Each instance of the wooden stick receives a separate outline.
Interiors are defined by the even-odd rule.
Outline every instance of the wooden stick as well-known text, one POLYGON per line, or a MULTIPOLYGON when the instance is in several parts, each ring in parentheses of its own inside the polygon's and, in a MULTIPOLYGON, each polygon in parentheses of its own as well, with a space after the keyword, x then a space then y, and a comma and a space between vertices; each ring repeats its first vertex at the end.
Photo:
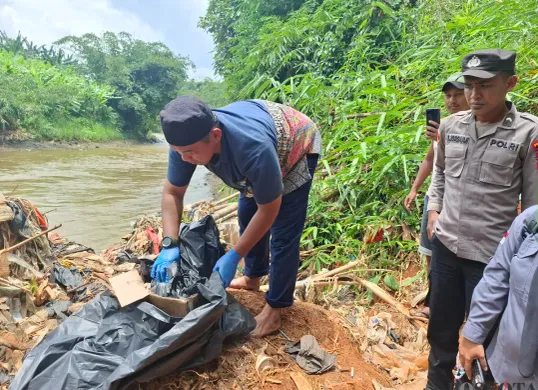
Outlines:
POLYGON ((20 247, 32 241, 37 238, 46 234, 61 227, 62 225, 63 224, 59 224, 59 225, 37 234, 34 236, 24 240, 10 247, 0 250, 0 255, 4 254, 20 247))
POLYGON ((240 193, 239 192, 235 192, 235 193, 212 203, 213 208, 214 207, 227 202, 239 196, 240 193))
POLYGON ((334 276, 351 269, 355 268, 361 264, 362 260, 356 260, 345 265, 337 268, 335 269, 322 274, 318 274, 311 277, 312 282, 313 281, 323 279, 334 276))
POLYGON ((426 318, 411 316, 410 312, 403 305, 397 301, 380 287, 373 283, 363 279, 359 279, 360 283, 374 294, 389 304, 395 309, 399 312, 404 315, 411 320, 419 320, 424 322, 428 322, 426 318))
POLYGON ((6 284, 24 291, 28 293, 32 296, 33 296, 33 293, 29 290, 24 287, 20 286, 17 285, 13 283, 8 280, 1 277, 0 278, 0 282, 6 284))
POLYGON ((213 218, 216 220, 218 220, 237 210, 238 206, 237 203, 235 203, 213 214, 213 218))
POLYGON ((217 224, 222 223, 228 220, 237 216, 238 215, 238 211, 236 209, 235 211, 227 215, 226 215, 218 220, 216 220, 216 222, 217 224))
POLYGON ((43 216, 51 212, 57 211, 57 208, 53 208, 55 209, 47 210, 47 211, 42 213, 43 216))

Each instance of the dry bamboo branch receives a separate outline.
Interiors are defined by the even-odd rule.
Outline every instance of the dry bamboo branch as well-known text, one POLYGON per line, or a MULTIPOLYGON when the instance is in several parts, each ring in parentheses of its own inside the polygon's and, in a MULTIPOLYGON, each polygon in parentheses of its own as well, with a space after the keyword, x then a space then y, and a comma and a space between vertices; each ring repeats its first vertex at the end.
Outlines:
POLYGON ((313 281, 317 280, 324 279, 337 275, 351 269, 358 267, 362 262, 362 260, 356 260, 345 265, 337 268, 335 269, 322 274, 318 274, 311 277, 310 279, 313 281))
POLYGON ((0 255, 4 254, 20 247, 32 241, 37 238, 46 234, 61 227, 62 225, 63 224, 59 224, 59 225, 37 234, 36 235, 22 241, 10 247, 0 250, 0 255))
POLYGON ((239 192, 235 192, 235 193, 212 203, 212 205, 213 207, 226 203, 231 200, 239 196, 239 192))
POLYGON ((403 305, 397 301, 380 287, 373 283, 363 279, 359 279, 360 283, 374 294, 392 306, 396 310, 407 317, 408 319, 413 320, 417 320, 425 322, 429 321, 426 318, 420 317, 411 316, 410 312, 403 305))
POLYGON ((33 293, 29 290, 24 287, 16 285, 8 280, 1 277, 0 278, 0 283, 3 283, 13 287, 17 288, 26 292, 32 296, 33 296, 33 293))
POLYGON ((235 203, 223 209, 216 212, 217 213, 212 214, 214 219, 217 220, 218 220, 236 211, 237 211, 238 206, 237 203, 235 203))
POLYGON ((217 224, 222 223, 228 220, 237 216, 238 215, 238 211, 236 209, 235 211, 223 217, 216 221, 217 224))

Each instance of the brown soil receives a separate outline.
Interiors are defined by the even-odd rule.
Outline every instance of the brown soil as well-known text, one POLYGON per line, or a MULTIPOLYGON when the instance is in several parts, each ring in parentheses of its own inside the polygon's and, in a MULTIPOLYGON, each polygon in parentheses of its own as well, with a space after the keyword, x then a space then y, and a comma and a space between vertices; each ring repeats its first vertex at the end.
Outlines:
MULTIPOLYGON (((243 343, 225 345, 222 354, 216 361, 193 370, 159 379, 146 384, 141 388, 146 390, 167 389, 270 389, 298 390, 290 376, 294 372, 299 373, 306 379, 313 389, 351 389, 372 390, 372 379, 385 387, 392 387, 387 375, 364 361, 358 349, 358 345, 352 340, 336 315, 318 306, 312 304, 297 302, 293 307, 284 311, 283 316, 282 331, 292 339, 297 340, 307 333, 315 336, 321 347, 330 353, 337 355, 336 370, 320 375, 306 375, 289 355, 282 351, 288 342, 280 333, 261 339, 248 339, 243 343), (267 343, 266 354, 275 359, 278 364, 277 368, 258 374, 255 367, 257 353, 267 343)), ((244 291, 233 291, 232 294, 255 315, 261 311, 265 302, 263 293, 244 291)))

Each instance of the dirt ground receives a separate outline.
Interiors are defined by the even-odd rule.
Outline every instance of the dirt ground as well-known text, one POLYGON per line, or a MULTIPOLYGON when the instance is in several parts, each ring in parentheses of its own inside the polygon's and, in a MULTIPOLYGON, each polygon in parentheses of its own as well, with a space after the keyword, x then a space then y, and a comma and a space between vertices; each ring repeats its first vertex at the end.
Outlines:
MULTIPOLYGON (((155 380, 142 386, 143 390, 172 389, 270 389, 298 390, 289 373, 297 373, 309 383, 312 389, 342 390, 349 389, 372 390, 372 379, 384 387, 392 387, 387 375, 372 365, 365 362, 360 353, 357 343, 352 340, 337 315, 316 305, 299 302, 284 312, 282 331, 292 339, 298 341, 303 335, 312 334, 323 348, 330 353, 337 355, 336 369, 321 375, 306 375, 289 355, 282 350, 290 342, 279 333, 263 339, 249 339, 244 343, 226 344, 220 357, 216 361, 193 370, 155 380), (255 369, 257 353, 267 343, 266 353, 277 362, 277 366, 260 374, 255 369)), ((263 292, 233 291, 232 294, 255 315, 260 312, 265 302, 263 292)), ((299 390, 308 390, 307 386, 299 390)))

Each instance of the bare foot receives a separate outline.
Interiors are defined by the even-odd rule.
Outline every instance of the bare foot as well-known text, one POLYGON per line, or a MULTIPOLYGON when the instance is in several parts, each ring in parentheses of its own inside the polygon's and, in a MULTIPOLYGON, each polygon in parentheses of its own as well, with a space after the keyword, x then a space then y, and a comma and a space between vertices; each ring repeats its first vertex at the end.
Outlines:
POLYGON ((241 277, 233 279, 229 287, 233 289, 237 289, 250 290, 258 291, 260 286, 260 278, 252 278, 245 276, 241 276, 241 277))
POLYGON ((260 314, 255 317, 256 323, 256 328, 251 332, 251 336, 259 338, 266 336, 275 332, 281 327, 281 309, 276 308, 272 308, 266 304, 264 308, 260 314))

